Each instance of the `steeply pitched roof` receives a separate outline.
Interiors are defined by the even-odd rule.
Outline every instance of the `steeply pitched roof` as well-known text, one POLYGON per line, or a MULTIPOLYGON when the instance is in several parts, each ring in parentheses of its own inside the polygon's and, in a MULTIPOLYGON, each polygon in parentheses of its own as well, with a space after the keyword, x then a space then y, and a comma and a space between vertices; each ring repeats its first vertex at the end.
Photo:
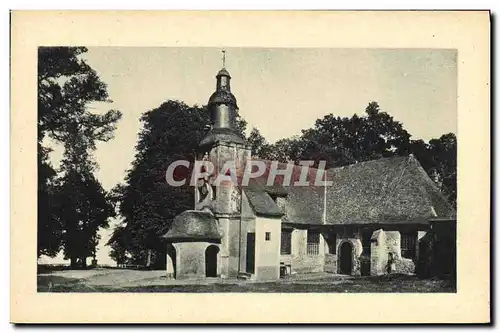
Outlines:
POLYGON ((250 178, 248 184, 246 188, 251 190, 255 192, 266 192, 272 195, 281 196, 286 196, 288 191, 282 184, 278 182, 273 182, 275 183, 267 186, 268 170, 261 176, 256 178, 250 178))
POLYGON ((310 186, 298 187, 292 186, 288 188, 288 195, 286 199, 285 209, 283 221, 285 222, 301 224, 323 224, 324 204, 324 186, 310 186))
POLYGON ((327 187, 326 204, 326 224, 333 224, 425 222, 434 217, 450 217, 456 215, 454 210, 418 162, 412 155, 407 157, 396 157, 380 159, 328 170, 328 179, 333 181, 333 185, 327 187))
POLYGON ((246 195, 253 210, 256 215, 267 216, 275 216, 279 217, 283 215, 282 211, 280 209, 277 205, 275 201, 271 198, 267 192, 261 190, 259 191, 252 190, 251 188, 247 188, 244 192, 246 195))
POLYGON ((208 104, 231 104, 237 107, 237 102, 235 97, 230 91, 222 90, 217 90, 211 95, 209 99, 208 104))
POLYGON ((293 187, 288 188, 288 195, 284 218, 284 222, 308 224, 363 224, 374 223, 379 224, 402 223, 426 223, 429 219, 438 217, 445 218, 453 217, 456 213, 414 157, 395 157, 363 162, 345 167, 329 169, 327 173, 328 179, 334 183, 326 188, 326 203, 325 199, 325 188, 321 186, 293 187))
POLYGON ((204 240, 207 241, 213 241, 220 240, 221 238, 214 215, 211 212, 205 211, 188 210, 183 212, 175 217, 171 227, 167 233, 162 237, 172 241, 183 241, 196 240, 200 241, 204 240))
POLYGON ((267 160, 258 159, 258 161, 263 162, 265 166, 265 169, 260 177, 250 179, 248 185, 251 188, 256 191, 265 191, 271 195, 282 196, 286 196, 290 188, 289 184, 293 184, 296 182, 304 182, 301 178, 303 170, 308 172, 305 177, 305 183, 309 183, 313 184, 315 182, 318 169, 313 168, 305 169, 301 165, 297 165, 290 163, 284 163, 267 160), (281 174, 277 174, 270 185, 267 184, 269 179, 273 163, 275 163, 276 169, 281 171, 286 169, 291 171, 290 181, 284 186, 285 177, 281 174))

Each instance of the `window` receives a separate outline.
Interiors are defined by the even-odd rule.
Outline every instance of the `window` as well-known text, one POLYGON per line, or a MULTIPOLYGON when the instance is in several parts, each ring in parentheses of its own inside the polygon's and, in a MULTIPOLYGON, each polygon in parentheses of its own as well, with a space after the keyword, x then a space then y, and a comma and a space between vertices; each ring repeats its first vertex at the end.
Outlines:
POLYGON ((271 233, 270 232, 266 232, 265 235, 265 239, 266 241, 270 241, 271 239, 271 233))
POLYGON ((371 254, 371 240, 372 232, 371 230, 369 231, 363 231, 362 234, 362 245, 363 249, 362 254, 366 256, 370 256, 371 254))
POLYGON ((319 253, 319 244, 320 236, 319 232, 309 231, 307 233, 307 254, 310 255, 318 255, 319 253))
POLYGON ((401 232, 401 254, 403 258, 414 259, 416 255, 416 244, 417 236, 416 232, 401 232))
POLYGON ((336 254, 336 234, 329 234, 327 239, 328 251, 329 254, 336 254))
POLYGON ((281 252, 280 250, 281 255, 290 255, 291 253, 291 239, 292 231, 288 230, 282 230, 281 237, 281 252))

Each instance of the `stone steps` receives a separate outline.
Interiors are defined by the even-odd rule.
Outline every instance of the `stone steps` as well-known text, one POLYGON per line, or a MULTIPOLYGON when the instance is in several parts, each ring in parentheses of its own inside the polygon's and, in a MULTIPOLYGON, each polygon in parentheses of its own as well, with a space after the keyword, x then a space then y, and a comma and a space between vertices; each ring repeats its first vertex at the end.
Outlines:
POLYGON ((250 280, 252 276, 252 274, 251 273, 243 272, 239 272, 237 278, 239 280, 250 280))

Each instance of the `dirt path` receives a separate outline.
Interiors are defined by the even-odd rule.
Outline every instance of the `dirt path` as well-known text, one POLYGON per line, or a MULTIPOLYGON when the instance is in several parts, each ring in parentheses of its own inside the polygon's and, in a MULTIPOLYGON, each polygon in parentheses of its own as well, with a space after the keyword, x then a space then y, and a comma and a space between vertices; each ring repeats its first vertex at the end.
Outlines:
POLYGON ((232 279, 209 278, 198 280, 177 280, 167 279, 165 270, 151 271, 145 271, 126 269, 94 269, 90 270, 69 270, 57 271, 38 275, 38 291, 50 291, 111 292, 115 291, 140 292, 452 292, 456 290, 453 283, 432 279, 426 281, 413 276, 350 277, 325 273, 303 274, 271 282, 244 281, 232 279))
POLYGON ((67 270, 51 272, 52 273, 39 274, 40 277, 50 278, 52 277, 59 278, 62 282, 65 279, 71 280, 78 279, 82 283, 89 286, 116 286, 118 287, 124 285, 143 285, 143 280, 147 286, 147 281, 165 279, 165 270, 157 271, 145 271, 122 269, 93 269, 91 270, 67 270))

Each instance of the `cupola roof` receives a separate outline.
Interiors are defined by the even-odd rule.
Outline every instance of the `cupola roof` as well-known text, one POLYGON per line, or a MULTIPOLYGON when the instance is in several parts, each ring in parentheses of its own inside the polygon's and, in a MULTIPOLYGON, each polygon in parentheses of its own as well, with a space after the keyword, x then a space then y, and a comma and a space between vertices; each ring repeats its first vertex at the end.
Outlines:
POLYGON ((222 68, 218 73, 216 77, 223 76, 227 76, 227 77, 231 78, 230 74, 229 73, 226 69, 227 68, 222 68))
POLYGON ((188 210, 183 212, 175 217, 169 230, 163 237, 164 238, 171 241, 220 241, 221 235, 218 229, 216 220, 213 214, 209 211, 188 210))
POLYGON ((229 91, 225 90, 217 90, 211 95, 209 99, 208 104, 231 104, 237 107, 237 104, 235 96, 229 91))

